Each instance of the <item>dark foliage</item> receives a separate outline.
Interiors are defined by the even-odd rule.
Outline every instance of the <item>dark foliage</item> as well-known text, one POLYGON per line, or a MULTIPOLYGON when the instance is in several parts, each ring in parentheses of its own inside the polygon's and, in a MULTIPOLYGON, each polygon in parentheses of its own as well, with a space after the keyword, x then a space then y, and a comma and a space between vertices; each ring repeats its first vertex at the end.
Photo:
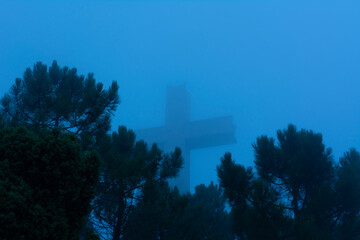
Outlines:
POLYGON ((85 155, 81 152, 79 141, 74 135, 61 133, 57 130, 50 131, 42 130, 38 135, 24 128, 6 128, 0 130, 0 235, 0 239, 78 239, 83 219, 88 213, 90 209, 90 202, 94 195, 95 185, 98 179, 100 163, 97 154, 90 152, 85 155))
POLYGON ((263 180, 255 178, 251 168, 245 168, 231 160, 231 156, 228 152, 221 160, 221 164, 218 168, 218 174, 220 182, 220 186, 223 188, 231 206, 231 216, 234 233, 241 239, 283 239, 283 236, 287 234, 289 225, 289 221, 285 214, 285 209, 279 200, 278 192, 263 180))
POLYGON ((291 124, 287 129, 277 131, 277 140, 261 135, 253 146, 255 154, 255 171, 234 162, 230 153, 226 153, 217 169, 220 187, 213 184, 196 186, 195 194, 181 195, 176 188, 169 187, 167 180, 177 175, 182 165, 181 149, 177 148, 171 153, 163 153, 155 144, 149 149, 144 141, 135 141, 135 134, 124 127, 119 127, 117 132, 108 135, 111 117, 119 101, 117 82, 113 82, 109 90, 104 90, 102 83, 96 83, 92 73, 86 77, 77 75, 76 69, 60 68, 55 61, 49 69, 40 62, 25 71, 23 79, 17 79, 9 92, 1 100, 2 108, 0 114, 0 227, 0 239, 104 239, 121 240, 160 239, 205 239, 210 240, 225 239, 244 239, 248 240, 267 239, 297 240, 302 239, 326 239, 355 240, 360 239, 360 154, 352 148, 336 163, 332 158, 331 150, 325 148, 321 134, 306 130, 298 130, 291 124), (226 211, 226 199, 231 212, 226 211), (99 156, 89 149, 97 149, 99 156), (8 125, 25 127, 13 128, 8 125), (100 158, 103 164, 100 171, 100 158))
POLYGON ((110 119, 111 115, 116 109, 119 100, 117 83, 114 81, 108 90, 103 90, 103 83, 96 83, 93 73, 89 73, 87 77, 78 74, 75 68, 69 69, 68 67, 60 68, 55 60, 49 68, 40 62, 36 63, 32 69, 28 68, 24 74, 23 79, 17 78, 9 93, 8 93, 1 99, 2 109, 2 113, 7 121, 14 125, 25 125, 30 128, 34 129, 51 128, 56 127, 65 131, 70 131, 82 137, 84 146, 92 143, 94 136, 105 134, 108 130, 110 126, 110 119))
POLYGON ((103 163, 103 167, 96 197, 94 201, 94 205, 92 223, 99 231, 105 232, 115 240, 122 239, 127 225, 129 216, 133 213, 134 207, 144 201, 145 191, 155 191, 150 194, 156 194, 157 189, 154 187, 158 184, 165 184, 166 180, 171 177, 175 177, 182 165, 181 149, 177 148, 171 154, 163 154, 155 144, 149 150, 146 144, 142 141, 135 142, 135 134, 124 127, 119 127, 117 132, 104 137, 98 141, 98 150, 102 158, 103 163))
POLYGON ((176 187, 173 191, 167 184, 158 184, 145 191, 143 200, 134 210, 134 214, 130 216, 124 239, 133 240, 147 239, 152 240, 158 239, 185 240, 199 239, 220 240, 232 239, 229 214, 225 211, 225 198, 219 188, 211 183, 208 187, 201 185, 197 186, 194 194, 180 195, 176 187))
POLYGON ((289 125, 288 129, 277 132, 277 144, 274 139, 265 136, 259 137, 254 145, 256 174, 250 169, 246 169, 232 160, 230 154, 225 154, 218 169, 220 184, 224 189, 232 208, 232 214, 234 226, 234 230, 241 239, 360 239, 360 154, 353 148, 340 159, 339 164, 335 164, 332 158, 330 149, 326 149, 322 141, 322 135, 305 130, 297 131, 293 125, 289 125))

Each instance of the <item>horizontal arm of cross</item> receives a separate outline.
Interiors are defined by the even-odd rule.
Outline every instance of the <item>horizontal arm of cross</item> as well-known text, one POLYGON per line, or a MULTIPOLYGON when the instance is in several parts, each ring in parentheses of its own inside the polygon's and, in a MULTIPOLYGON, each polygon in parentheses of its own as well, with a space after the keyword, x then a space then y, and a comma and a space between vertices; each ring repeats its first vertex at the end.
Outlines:
POLYGON ((226 117, 221 117, 202 120, 198 121, 194 121, 188 122, 186 138, 186 146, 190 149, 195 149, 204 148, 223 145, 232 144, 236 143, 235 134, 235 128, 231 115, 226 117))
POLYGON ((175 125, 151 128, 143 129, 136 131, 137 137, 139 139, 145 139, 149 143, 158 143, 161 147, 163 144, 168 145, 187 147, 187 150, 203 148, 236 143, 235 136, 235 127, 231 116, 226 117, 221 117, 195 121, 191 121, 175 125))

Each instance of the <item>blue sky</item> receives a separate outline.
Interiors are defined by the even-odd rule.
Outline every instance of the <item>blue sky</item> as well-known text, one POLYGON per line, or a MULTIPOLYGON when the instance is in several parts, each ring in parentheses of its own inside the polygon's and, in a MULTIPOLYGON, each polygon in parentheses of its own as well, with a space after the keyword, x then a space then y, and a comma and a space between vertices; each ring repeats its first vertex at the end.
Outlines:
POLYGON ((253 152, 251 145, 260 134, 275 136, 276 130, 286 128, 288 123, 322 133, 326 145, 332 148, 336 159, 351 147, 359 148, 360 126, 360 1, 239 1, 63 1, 59 2, 39 1, 0 1, 0 95, 4 94, 17 77, 21 77, 25 69, 38 61, 49 64, 55 59, 62 66, 76 67, 81 74, 95 73, 95 78, 108 86, 112 80, 117 80, 120 86, 121 103, 113 121, 114 130, 121 124, 134 129, 164 125, 166 86, 185 83, 192 96, 192 119, 196 120, 233 114, 236 130, 237 144, 193 151, 191 155, 192 161, 191 186, 217 180, 216 169, 219 159, 226 151, 230 151, 237 162, 251 167, 253 160, 253 152))

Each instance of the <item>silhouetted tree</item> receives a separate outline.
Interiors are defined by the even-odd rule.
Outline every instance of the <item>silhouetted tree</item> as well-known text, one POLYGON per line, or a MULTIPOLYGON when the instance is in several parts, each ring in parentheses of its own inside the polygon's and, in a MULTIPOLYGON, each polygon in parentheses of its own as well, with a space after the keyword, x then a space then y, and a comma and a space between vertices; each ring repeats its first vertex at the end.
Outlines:
POLYGON ((83 217, 87 215, 90 209, 90 202, 93 197, 95 188, 99 173, 100 162, 96 153, 92 152, 83 155, 77 137, 72 134, 64 134, 57 130, 43 130, 36 134, 22 127, 23 128, 5 128, 0 130, 0 231, 0 239, 78 239, 82 224, 83 217))
POLYGON ((129 221, 124 233, 124 239, 129 240, 136 240, 147 239, 151 240, 160 239, 171 239, 175 240, 180 239, 185 239, 183 229, 183 217, 188 201, 188 196, 180 194, 177 188, 171 189, 166 182, 153 182, 150 184, 146 184, 139 204, 134 207, 133 212, 129 217, 129 221))
POLYGON ((337 226, 336 231, 336 239, 360 239, 360 154, 354 149, 350 149, 350 151, 345 153, 343 157, 340 160, 336 168, 336 174, 335 193, 336 205, 334 209, 335 222, 337 226))
POLYGON ((212 240, 233 239, 231 231, 229 214, 225 211, 225 198, 219 188, 212 183, 207 187, 203 185, 196 186, 194 195, 189 194, 180 195, 177 188, 172 189, 166 184, 158 183, 145 189, 143 198, 140 204, 135 207, 134 212, 130 217, 128 226, 127 226, 124 239, 133 240, 147 239, 151 240, 159 239, 164 240, 168 239, 175 240, 207 239, 212 240))
POLYGON ((284 239, 289 227, 289 220, 284 213, 285 208, 281 202, 279 195, 276 190, 264 181, 255 177, 251 168, 246 168, 234 162, 231 157, 231 153, 227 153, 221 160, 221 165, 217 168, 220 184, 224 190, 231 207, 231 216, 234 233, 241 239, 284 239))
POLYGON ((163 154, 154 144, 150 150, 143 141, 135 142, 135 134, 124 127, 119 127, 118 131, 103 138, 98 145, 98 149, 103 161, 103 167, 99 184, 98 193, 94 201, 94 206, 92 222, 97 229, 106 235, 111 236, 111 239, 116 240, 122 239, 127 225, 129 216, 133 213, 134 207, 144 200, 144 192, 153 189, 153 185, 160 183, 164 183, 168 178, 176 176, 183 163, 180 149, 176 148, 174 152, 169 154, 163 154))
POLYGON ((360 155, 353 148, 340 159, 339 164, 334 163, 330 149, 326 149, 322 141, 322 135, 305 130, 297 131, 293 125, 289 125, 287 129, 276 133, 279 142, 275 143, 275 139, 264 136, 259 137, 253 146, 255 151, 255 164, 257 176, 253 171, 233 162, 230 154, 225 154, 218 169, 218 175, 220 179, 220 184, 224 189, 231 205, 235 229, 238 235, 245 239, 356 239, 360 238, 359 227, 360 201, 360 155))
POLYGON ((294 125, 289 125, 288 129, 277 132, 278 145, 275 145, 274 139, 265 136, 259 137, 254 145, 255 155, 255 164, 260 177, 269 184, 270 184, 283 196, 288 196, 288 202, 287 206, 293 216, 295 232, 299 232, 304 237, 309 237, 309 234, 303 235, 305 231, 314 232, 311 236, 317 235, 318 238, 324 237, 329 234, 330 223, 328 218, 322 218, 328 214, 325 212, 314 214, 311 207, 314 201, 324 201, 328 198, 325 194, 330 194, 330 190, 335 171, 330 149, 326 149, 322 141, 322 135, 313 133, 312 131, 303 130, 297 131, 294 125))
POLYGON ((226 209, 226 199, 221 189, 216 185, 211 182, 208 186, 202 184, 195 187, 195 193, 189 196, 189 200, 182 218, 184 222, 182 231, 186 237, 182 239, 216 240, 222 240, 233 239, 231 228, 230 217, 226 209))
POLYGON ((60 68, 54 60, 51 67, 48 70, 47 66, 39 62, 34 65, 33 69, 27 68, 24 74, 23 79, 17 78, 9 93, 6 94, 1 100, 2 108, 2 112, 7 120, 14 125, 22 124, 34 129, 49 128, 57 127, 63 130, 72 132, 80 136, 83 140, 84 145, 89 145, 92 141, 94 136, 105 134, 108 130, 110 126, 110 119, 111 115, 116 109, 119 100, 117 83, 114 80, 109 90, 103 90, 103 83, 96 83, 93 73, 89 73, 87 77, 78 74, 75 68, 69 69, 68 67, 60 68))

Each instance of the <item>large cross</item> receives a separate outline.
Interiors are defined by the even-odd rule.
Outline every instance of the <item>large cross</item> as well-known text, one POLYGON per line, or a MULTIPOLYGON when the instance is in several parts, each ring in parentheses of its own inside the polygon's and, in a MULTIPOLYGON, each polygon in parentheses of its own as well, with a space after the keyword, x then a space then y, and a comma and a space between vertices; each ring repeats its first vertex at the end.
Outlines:
POLYGON ((231 116, 207 119, 198 121, 190 121, 190 95, 184 84, 179 86, 172 86, 167 88, 166 103, 166 117, 165 126, 137 130, 136 133, 138 139, 143 139, 150 144, 156 142, 160 148, 167 152, 172 150, 176 147, 180 147, 182 151, 182 155, 184 159, 184 163, 183 167, 180 171, 179 176, 170 183, 177 186, 182 194, 190 191, 190 150, 235 143, 234 131, 235 129, 231 116))

